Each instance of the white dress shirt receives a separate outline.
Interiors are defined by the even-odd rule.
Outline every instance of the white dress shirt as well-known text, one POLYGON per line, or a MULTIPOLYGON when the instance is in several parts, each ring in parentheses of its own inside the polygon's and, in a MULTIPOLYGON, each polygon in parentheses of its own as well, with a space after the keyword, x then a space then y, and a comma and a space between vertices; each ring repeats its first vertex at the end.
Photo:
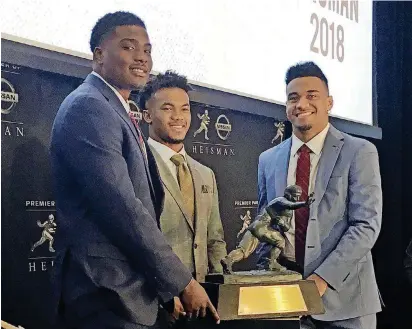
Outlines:
POLYGON ((120 94, 116 88, 115 88, 110 84, 102 77, 97 73, 94 71, 93 70, 91 74, 92 74, 99 78, 114 92, 121 102, 127 113, 131 112, 130 111, 130 107, 128 103, 120 94))
MULTIPOLYGON (((330 124, 328 124, 321 132, 305 144, 311 150, 310 157, 310 168, 309 189, 308 194, 312 193, 314 190, 315 181, 318 169, 318 166, 324 144, 325 139, 329 129, 330 124)), ((299 156, 297 152, 301 146, 306 143, 303 142, 292 133, 292 139, 287 178, 287 186, 296 184, 296 171, 298 158, 299 156)), ((285 257, 291 261, 295 261, 295 219, 294 214, 291 223, 291 227, 289 231, 285 233, 286 237, 286 244, 284 252, 285 257)))
POLYGON ((163 144, 158 142, 151 138, 148 139, 148 144, 154 148, 160 156, 168 168, 178 184, 178 180, 177 176, 178 170, 176 165, 171 161, 171 157, 172 157, 177 154, 181 154, 184 158, 186 163, 187 163, 187 159, 185 150, 184 145, 179 153, 176 152, 167 146, 163 144))

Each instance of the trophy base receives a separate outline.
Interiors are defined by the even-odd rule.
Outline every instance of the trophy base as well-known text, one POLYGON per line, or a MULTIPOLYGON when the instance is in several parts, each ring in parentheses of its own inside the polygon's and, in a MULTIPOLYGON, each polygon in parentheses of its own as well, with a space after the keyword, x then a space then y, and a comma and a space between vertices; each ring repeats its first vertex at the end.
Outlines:
POLYGON ((245 271, 233 272, 233 274, 226 274, 216 273, 207 275, 205 281, 210 283, 229 284, 243 284, 260 283, 258 284, 267 283, 271 283, 288 282, 302 280, 302 275, 297 272, 288 270, 284 271, 252 270, 254 271, 245 271))
MULTIPOLYGON (((221 329, 300 329, 300 318, 279 318, 277 319, 252 319, 234 320, 222 321, 218 327, 221 329)), ((188 329, 206 329, 217 328, 213 320, 209 318, 202 318, 195 321, 187 322, 183 328, 188 329)))
POLYGON ((211 274, 206 276, 206 283, 202 284, 206 290, 212 302, 215 306, 219 314, 222 321, 240 320, 289 319, 294 323, 301 316, 325 313, 323 306, 318 290, 314 281, 308 280, 302 280, 301 274, 291 271, 270 271, 262 270, 260 271, 234 272, 233 274, 211 274))

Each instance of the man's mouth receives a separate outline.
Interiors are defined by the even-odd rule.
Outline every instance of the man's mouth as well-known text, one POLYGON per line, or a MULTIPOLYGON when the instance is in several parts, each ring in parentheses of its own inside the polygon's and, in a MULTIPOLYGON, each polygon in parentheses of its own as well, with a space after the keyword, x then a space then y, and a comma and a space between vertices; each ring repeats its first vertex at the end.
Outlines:
POLYGON ((187 126, 183 125, 170 125, 171 128, 175 130, 182 130, 187 126))
POLYGON ((310 111, 306 112, 300 112, 295 114, 296 117, 301 118, 306 117, 314 113, 310 111))
POLYGON ((141 77, 146 77, 147 75, 147 69, 143 67, 138 67, 134 66, 136 67, 131 67, 130 69, 134 75, 141 77))

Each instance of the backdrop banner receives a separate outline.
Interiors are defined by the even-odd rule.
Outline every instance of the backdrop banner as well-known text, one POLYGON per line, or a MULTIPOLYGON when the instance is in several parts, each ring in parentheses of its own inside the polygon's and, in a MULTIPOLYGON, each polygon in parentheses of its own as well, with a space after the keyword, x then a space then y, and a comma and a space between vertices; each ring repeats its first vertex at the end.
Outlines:
MULTIPOLYGON (((1 143, 2 207, 2 319, 30 329, 46 329, 52 327, 47 323, 52 309, 49 276, 54 264, 54 234, 59 228, 59 220, 55 210, 55 200, 53 194, 49 153, 50 134, 55 115, 63 99, 81 83, 80 79, 9 64, 2 62, 1 95, 1 115, 2 137, 1 143)), ((284 124, 267 117, 248 114, 238 111, 192 103, 192 123, 185 142, 186 151, 194 158, 214 170, 219 190, 220 210, 229 251, 233 249, 243 236, 242 224, 256 217, 257 200, 257 166, 260 153, 284 140, 290 133, 284 124)), ((148 127, 141 119, 141 112, 136 105, 136 96, 129 104, 140 121, 143 132, 148 136, 148 127)), ((251 259, 237 265, 235 269, 252 269, 255 259, 251 259)))

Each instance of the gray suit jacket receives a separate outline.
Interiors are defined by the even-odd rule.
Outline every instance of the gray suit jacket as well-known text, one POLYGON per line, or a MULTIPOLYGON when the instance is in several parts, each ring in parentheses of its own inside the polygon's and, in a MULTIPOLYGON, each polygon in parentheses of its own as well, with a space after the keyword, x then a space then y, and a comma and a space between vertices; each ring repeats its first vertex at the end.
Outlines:
POLYGON ((138 133, 117 96, 100 78, 90 74, 84 82, 64 100, 56 116, 51 136, 51 159, 56 188, 56 194, 59 228, 55 234, 58 254, 55 263, 54 281, 56 297, 62 306, 64 316, 74 328, 89 316, 98 316, 108 325, 110 320, 122 329, 125 323, 152 325, 155 321, 158 309, 158 291, 167 291, 177 296, 191 280, 191 274, 173 252, 159 228, 159 220, 164 194, 154 159, 147 144, 147 161, 138 142, 138 133))
MULTIPOLYGON (((313 318, 328 321, 341 320, 376 313, 382 309, 373 266, 371 251, 380 231, 382 211, 382 193, 377 151, 374 145, 367 141, 345 134, 330 126, 322 152, 315 184, 314 195, 315 201, 311 206, 307 231, 304 273, 304 278, 315 272, 330 285, 322 299, 327 313, 313 318)), ((258 181, 259 189, 259 212, 272 200, 282 195, 286 186, 291 143, 290 137, 281 144, 262 153, 259 159, 258 181)))
POLYGON ((166 237, 173 250, 190 270, 194 272, 197 280, 203 283, 207 272, 222 272, 222 267, 219 261, 226 256, 226 245, 219 210, 218 192, 214 173, 211 169, 201 164, 187 155, 188 165, 192 175, 195 193, 195 213, 194 226, 191 222, 184 208, 183 197, 176 179, 171 174, 169 169, 155 149, 151 148, 157 163, 165 191, 165 198, 163 210, 160 220, 161 230, 166 237))

